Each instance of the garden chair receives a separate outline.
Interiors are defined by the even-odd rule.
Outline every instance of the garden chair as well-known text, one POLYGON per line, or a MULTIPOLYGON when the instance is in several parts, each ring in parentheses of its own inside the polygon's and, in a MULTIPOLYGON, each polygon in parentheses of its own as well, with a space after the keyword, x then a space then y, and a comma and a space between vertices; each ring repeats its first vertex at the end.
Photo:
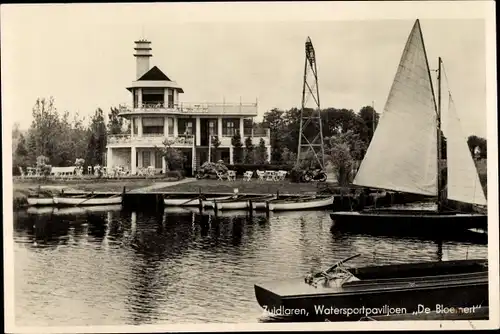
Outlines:
POLYGON ((250 181, 253 175, 253 172, 251 171, 246 171, 243 176, 243 180, 246 181, 250 181))
POLYGON ((266 181, 274 181, 275 179, 275 172, 273 171, 267 171, 265 172, 266 174, 266 181))
POLYGON ((283 170, 279 170, 281 171, 278 171, 278 181, 284 181, 288 172, 283 170))
POLYGON ((227 180, 230 181, 235 181, 236 179, 236 171, 230 170, 228 170, 227 173, 227 180))
POLYGON ((154 176, 155 174, 155 167, 153 166, 149 166, 147 170, 148 175, 150 176, 154 176))
POLYGON ((226 175, 219 171, 216 171, 216 174, 218 178, 218 180, 221 180, 222 181, 227 178, 227 175, 226 175))
POLYGON ((27 177, 32 177, 34 176, 33 169, 32 167, 27 167, 27 177))
POLYGON ((256 172, 259 180, 262 181, 264 181, 265 177, 265 173, 266 175, 265 171, 263 171, 257 170, 256 172))

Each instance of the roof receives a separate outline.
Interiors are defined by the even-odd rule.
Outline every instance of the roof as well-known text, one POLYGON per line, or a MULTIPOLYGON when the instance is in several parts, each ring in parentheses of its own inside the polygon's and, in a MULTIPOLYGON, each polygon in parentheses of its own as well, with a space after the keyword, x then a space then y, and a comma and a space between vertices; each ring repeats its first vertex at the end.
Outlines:
POLYGON ((140 77, 137 81, 172 81, 156 66, 154 66, 147 72, 140 77))

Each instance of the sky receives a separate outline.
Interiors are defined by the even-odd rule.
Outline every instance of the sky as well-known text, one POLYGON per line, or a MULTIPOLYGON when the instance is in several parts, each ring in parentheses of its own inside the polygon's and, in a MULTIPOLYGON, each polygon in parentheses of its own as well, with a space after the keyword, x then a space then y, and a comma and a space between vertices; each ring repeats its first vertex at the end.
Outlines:
POLYGON ((31 110, 37 98, 53 96, 58 110, 89 117, 99 107, 108 112, 110 107, 125 103, 131 105, 132 95, 125 89, 135 78, 134 40, 147 37, 152 43, 151 67, 156 65, 185 90, 180 99, 184 102, 250 102, 259 102, 259 117, 272 108, 287 109, 300 106, 304 66, 304 44, 308 35, 312 40, 317 58, 321 106, 352 109, 356 111, 373 102, 377 111, 382 111, 406 41, 416 18, 420 20, 431 68, 437 68, 437 57, 442 57, 464 133, 486 137, 486 83, 487 77, 485 20, 486 10, 477 3, 469 6, 443 3, 411 4, 343 3, 338 2, 331 4, 301 3, 259 4, 80 4, 58 5, 2 5, 1 13, 2 114, 26 130, 31 122, 31 110))

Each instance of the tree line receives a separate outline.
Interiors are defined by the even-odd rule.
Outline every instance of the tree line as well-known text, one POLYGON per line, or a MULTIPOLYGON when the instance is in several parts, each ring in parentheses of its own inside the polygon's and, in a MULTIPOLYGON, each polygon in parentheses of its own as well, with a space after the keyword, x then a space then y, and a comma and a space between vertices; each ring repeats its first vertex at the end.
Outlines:
POLYGON ((60 113, 56 108, 54 100, 51 96, 49 99, 41 98, 37 99, 32 110, 32 123, 26 132, 21 131, 18 125, 14 126, 12 134, 13 140, 13 166, 16 170, 21 167, 35 166, 40 157, 49 164, 53 166, 73 166, 78 159, 85 159, 85 165, 103 165, 107 136, 113 134, 130 133, 130 124, 119 115, 119 109, 111 106, 106 125, 104 111, 98 107, 88 122, 77 113, 71 119, 68 111, 60 113))

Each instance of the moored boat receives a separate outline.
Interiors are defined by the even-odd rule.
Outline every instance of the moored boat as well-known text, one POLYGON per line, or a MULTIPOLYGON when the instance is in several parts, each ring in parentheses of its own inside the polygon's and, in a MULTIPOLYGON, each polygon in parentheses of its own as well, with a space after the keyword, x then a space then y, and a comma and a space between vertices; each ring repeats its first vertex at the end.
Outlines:
POLYGON ((85 194, 83 195, 74 195, 54 196, 54 204, 61 206, 84 206, 105 205, 122 204, 122 195, 94 194, 85 194))
POLYGON ((209 198, 203 199, 205 196, 197 194, 195 195, 173 195, 169 194, 164 197, 164 204, 167 206, 200 206, 203 200, 204 201, 225 200, 233 197, 235 195, 215 195, 213 194, 207 196, 209 198))
POLYGON ((423 307, 433 312, 452 307, 469 308, 488 305, 488 275, 487 260, 466 260, 429 262, 348 268, 343 266, 344 262, 355 257, 354 256, 337 263, 327 270, 301 278, 258 284, 254 286, 256 298, 260 306, 271 315, 316 318, 324 318, 335 321, 356 321, 365 316, 375 315, 418 312, 423 307))
POLYGON ((28 196, 27 201, 30 206, 44 206, 53 205, 54 203, 54 198, 52 197, 29 197, 28 196))
POLYGON ((274 199, 266 202, 266 206, 268 211, 280 211, 299 210, 318 209, 328 207, 333 205, 334 200, 334 196, 330 195, 315 195, 311 196, 305 196, 293 197, 282 199, 274 199))
MULTIPOLYGON (((275 198, 275 195, 240 195, 233 198, 224 200, 213 200, 211 205, 209 204, 206 206, 211 207, 215 210, 247 210, 253 208, 253 202, 264 202, 269 199, 275 198)), ((208 203, 209 201, 205 201, 208 203)))

